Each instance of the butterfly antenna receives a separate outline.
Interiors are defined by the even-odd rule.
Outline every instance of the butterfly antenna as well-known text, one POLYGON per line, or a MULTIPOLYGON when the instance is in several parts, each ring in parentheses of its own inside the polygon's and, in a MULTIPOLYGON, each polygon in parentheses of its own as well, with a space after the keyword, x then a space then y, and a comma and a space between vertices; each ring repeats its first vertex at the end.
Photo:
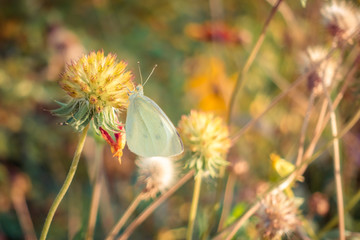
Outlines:
POLYGON ((138 60, 137 64, 138 62, 138 68, 141 81, 141 85, 143 85, 143 80, 140 66, 140 62, 138 60))
POLYGON ((151 72, 145 81, 143 85, 145 85, 152 75, 157 66, 157 65, 156 63, 151 72))

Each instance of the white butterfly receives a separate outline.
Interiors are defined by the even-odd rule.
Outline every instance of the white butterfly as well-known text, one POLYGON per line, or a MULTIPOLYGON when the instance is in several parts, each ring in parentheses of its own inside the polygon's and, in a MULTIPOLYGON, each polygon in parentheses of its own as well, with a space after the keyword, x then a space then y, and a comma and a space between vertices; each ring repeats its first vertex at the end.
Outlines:
POLYGON ((170 157, 180 155, 184 150, 182 141, 176 129, 165 113, 161 109, 154 101, 144 95, 143 91, 143 87, 140 83, 128 98, 130 102, 127 110, 126 125, 125 124, 127 144, 130 151, 141 157, 152 157, 157 156, 170 157))

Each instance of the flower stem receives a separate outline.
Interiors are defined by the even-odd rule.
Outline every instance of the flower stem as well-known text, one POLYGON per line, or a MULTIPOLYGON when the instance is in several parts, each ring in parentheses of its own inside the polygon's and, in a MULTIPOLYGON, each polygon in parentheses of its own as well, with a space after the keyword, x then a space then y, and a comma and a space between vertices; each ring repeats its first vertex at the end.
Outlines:
POLYGON ((76 171, 80 157, 85 141, 89 125, 87 125, 82 132, 74 155, 73 160, 71 165, 67 176, 64 182, 49 211, 46 219, 41 233, 40 240, 45 240, 46 238, 51 224, 55 213, 60 203, 64 197, 73 179, 76 172, 76 171))
POLYGON ((195 220, 197 211, 197 208, 199 200, 201 186, 202 178, 202 171, 199 171, 197 175, 195 177, 195 183, 193 196, 192 201, 189 218, 187 233, 186 239, 189 240, 193 239, 192 238, 194 227, 195 220))
POLYGON ((334 170, 334 175, 336 188, 337 204, 337 208, 339 219, 339 240, 345 240, 345 224, 344 209, 343 190, 342 186, 341 165, 338 133, 337 122, 335 112, 332 101, 325 85, 324 80, 322 80, 321 82, 324 90, 324 94, 328 102, 328 107, 330 115, 330 124, 332 132, 333 138, 334 136, 333 143, 333 150, 334 154, 333 158, 334 170))
POLYGON ((315 95, 313 91, 310 96, 307 109, 305 115, 303 123, 301 128, 299 144, 298 153, 296 162, 296 166, 298 166, 300 165, 303 158, 304 151, 304 147, 306 132, 308 126, 312 108, 314 103, 315 95))
POLYGON ((338 134, 335 114, 332 110, 330 117, 331 121, 331 126, 334 139, 333 145, 334 155, 334 171, 336 187, 337 203, 338 212, 339 220, 339 228, 340 238, 341 240, 345 240, 345 227, 344 208, 343 191, 342 187, 341 170, 340 156, 339 149, 339 140, 340 139, 336 138, 338 134))
POLYGON ((227 119, 229 126, 231 122, 231 118, 236 98, 237 94, 243 87, 245 83, 244 77, 247 73, 256 57, 259 50, 262 45, 263 42, 270 23, 278 9, 279 6, 282 1, 283 0, 277 0, 276 5, 275 3, 267 19, 266 20, 261 33, 246 62, 237 80, 233 91, 231 95, 230 103, 228 113, 227 119))
POLYGON ((139 204, 144 198, 144 197, 143 193, 140 193, 134 200, 113 228, 109 234, 106 238, 106 240, 112 240, 116 236, 128 219, 136 209, 139 204))
POLYGON ((134 231, 151 213, 162 203, 167 199, 175 192, 194 175, 194 171, 190 171, 185 175, 173 186, 166 192, 163 194, 158 198, 145 210, 130 224, 129 225, 124 232, 118 239, 119 240, 125 240, 129 238, 129 237, 134 231))
POLYGON ((219 231, 218 232, 222 230, 225 222, 229 214, 231 209, 231 205, 233 198, 234 192, 234 188, 236 181, 236 176, 233 170, 229 174, 228 179, 226 185, 224 197, 223 209, 221 215, 217 231, 219 231))
MULTIPOLYGON (((261 33, 258 38, 247 59, 245 64, 242 69, 236 81, 234 88, 230 97, 230 101, 228 110, 227 115, 227 123, 230 127, 232 118, 231 120, 235 104, 236 96, 242 89, 245 84, 245 77, 254 61, 262 45, 266 35, 269 25, 271 21, 275 15, 280 5, 283 0, 277 0, 277 1, 272 8, 270 13, 265 22, 261 33)), ((231 206, 230 205, 230 201, 226 201, 222 210, 221 215, 220 223, 218 226, 219 231, 222 227, 223 221, 227 218, 228 210, 231 206)), ((222 187, 224 184, 224 178, 219 178, 217 191, 216 196, 216 203, 221 202, 222 191, 222 187)), ((228 195, 232 195, 233 187, 231 186, 226 186, 227 191, 224 193, 224 198, 228 200, 230 199, 225 197, 228 195)), ((209 224, 209 228, 213 225, 213 222, 215 218, 215 212, 210 220, 209 224)), ((208 229, 204 236, 206 236, 210 230, 208 229)), ((227 181, 228 184, 232 182, 227 181)))

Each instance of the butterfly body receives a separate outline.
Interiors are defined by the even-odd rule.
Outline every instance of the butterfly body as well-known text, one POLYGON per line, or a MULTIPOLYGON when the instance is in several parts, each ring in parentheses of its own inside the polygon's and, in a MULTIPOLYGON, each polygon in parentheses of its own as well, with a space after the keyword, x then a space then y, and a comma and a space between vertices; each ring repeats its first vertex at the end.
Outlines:
POLYGON ((129 97, 129 104, 127 112, 126 124, 125 127, 126 131, 128 148, 134 153, 142 157, 150 157, 159 156, 168 157, 180 155, 183 151, 183 145, 180 137, 171 121, 156 103, 152 100, 144 95, 142 85, 138 85, 129 97))

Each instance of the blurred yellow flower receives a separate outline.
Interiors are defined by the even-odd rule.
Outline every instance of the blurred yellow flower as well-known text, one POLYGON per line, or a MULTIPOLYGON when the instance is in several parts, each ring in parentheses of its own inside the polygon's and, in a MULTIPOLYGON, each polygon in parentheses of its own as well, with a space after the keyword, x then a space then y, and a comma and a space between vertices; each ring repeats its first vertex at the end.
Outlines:
POLYGON ((285 177, 295 170, 295 166, 290 162, 282 158, 278 155, 274 153, 270 153, 270 158, 272 162, 272 167, 277 173, 280 177, 285 177))
POLYGON ((228 164, 225 158, 231 144, 229 137, 229 131, 222 118, 218 117, 211 113, 197 112, 199 111, 192 110, 189 116, 183 116, 179 124, 179 131, 184 143, 184 147, 189 150, 191 156, 185 167, 199 171, 202 170, 209 173, 213 177, 217 177, 219 168, 228 164))
POLYGON ((190 77, 187 79, 185 87, 187 92, 194 97, 197 104, 197 108, 204 111, 211 111, 221 116, 225 116, 233 87, 238 74, 233 74, 232 76, 228 76, 223 61, 215 57, 205 57, 203 56, 190 60, 187 65, 189 71, 190 77))

